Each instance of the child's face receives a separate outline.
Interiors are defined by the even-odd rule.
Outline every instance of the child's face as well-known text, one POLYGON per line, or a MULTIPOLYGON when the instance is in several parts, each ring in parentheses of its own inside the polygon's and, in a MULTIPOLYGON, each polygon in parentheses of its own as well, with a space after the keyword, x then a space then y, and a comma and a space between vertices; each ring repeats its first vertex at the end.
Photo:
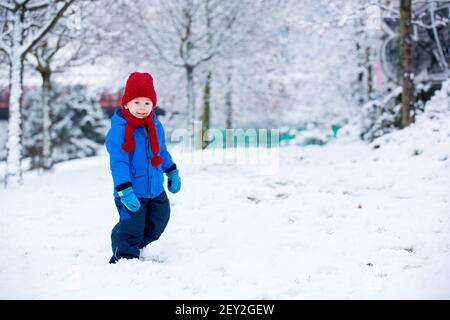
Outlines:
POLYGON ((134 116, 138 118, 142 119, 148 116, 151 112, 153 108, 153 104, 151 100, 149 98, 143 97, 138 97, 128 102, 125 106, 126 109, 129 109, 130 113, 134 116))

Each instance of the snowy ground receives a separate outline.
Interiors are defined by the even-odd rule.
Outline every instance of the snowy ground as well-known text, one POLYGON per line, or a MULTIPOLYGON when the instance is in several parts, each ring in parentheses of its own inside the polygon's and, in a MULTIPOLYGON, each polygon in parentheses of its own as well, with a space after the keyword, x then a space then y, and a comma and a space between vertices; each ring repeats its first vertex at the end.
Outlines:
MULTIPOLYGON (((0 241, 0 298, 64 299, 93 298, 150 299, 296 299, 443 298, 450 299, 450 172, 449 127, 437 132, 430 129, 426 146, 422 141, 403 143, 398 136, 392 135, 396 143, 387 143, 376 149, 358 142, 338 141, 324 147, 281 147, 278 174, 268 176, 246 166, 207 163, 192 165, 181 163, 182 191, 175 195, 169 194, 172 204, 172 216, 165 233, 151 248, 152 256, 161 262, 124 261, 116 265, 109 265, 110 251, 110 231, 119 217, 112 200, 108 160, 106 156, 68 162, 58 166, 55 173, 42 176, 30 173, 25 176, 25 186, 14 190, 1 190, 0 241)), ((174 159, 181 158, 180 153, 173 149, 174 159)))

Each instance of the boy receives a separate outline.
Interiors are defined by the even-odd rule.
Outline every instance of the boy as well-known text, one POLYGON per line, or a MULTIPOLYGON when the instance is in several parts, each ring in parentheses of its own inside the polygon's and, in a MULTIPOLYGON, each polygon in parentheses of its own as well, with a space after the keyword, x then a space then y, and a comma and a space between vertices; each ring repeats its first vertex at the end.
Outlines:
POLYGON ((165 142, 164 128, 153 112, 157 99, 152 76, 148 73, 133 72, 128 77, 122 99, 122 108, 115 111, 111 121, 111 127, 107 135, 105 144, 110 157, 110 167, 113 179, 115 203, 121 219, 113 229, 111 235, 113 255, 109 262, 115 263, 122 258, 130 259, 142 257, 143 248, 160 237, 169 221, 170 213, 170 204, 163 186, 164 180, 163 171, 168 176, 168 190, 173 193, 180 191, 181 183, 177 167, 168 151, 165 142))

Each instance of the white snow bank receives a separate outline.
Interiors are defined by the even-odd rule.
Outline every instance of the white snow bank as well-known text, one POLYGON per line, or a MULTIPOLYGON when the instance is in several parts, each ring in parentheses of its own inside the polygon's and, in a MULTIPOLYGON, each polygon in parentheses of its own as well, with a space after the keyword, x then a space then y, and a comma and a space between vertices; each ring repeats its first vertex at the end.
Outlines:
POLYGON ((395 154, 395 156, 416 156, 424 154, 423 156, 429 159, 434 159, 442 161, 446 161, 450 156, 450 80, 443 83, 441 90, 437 91, 431 99, 426 105, 424 113, 417 116, 416 122, 403 130, 398 130, 379 138, 372 142, 372 147, 385 149, 383 154, 395 154))

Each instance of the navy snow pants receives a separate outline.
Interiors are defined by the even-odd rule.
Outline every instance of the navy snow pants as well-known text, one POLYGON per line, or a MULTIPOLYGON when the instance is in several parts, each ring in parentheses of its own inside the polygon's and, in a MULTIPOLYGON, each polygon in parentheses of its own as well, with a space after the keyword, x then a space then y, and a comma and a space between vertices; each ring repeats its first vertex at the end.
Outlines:
POLYGON ((113 229, 111 235, 113 255, 109 263, 115 263, 118 259, 123 258, 131 259, 134 258, 139 258, 139 250, 160 237, 168 223, 170 216, 170 202, 164 190, 160 195, 152 199, 144 198, 139 198, 141 205, 140 209, 136 212, 132 212, 125 207, 119 198, 115 198, 115 203, 120 215, 120 220, 113 229))

